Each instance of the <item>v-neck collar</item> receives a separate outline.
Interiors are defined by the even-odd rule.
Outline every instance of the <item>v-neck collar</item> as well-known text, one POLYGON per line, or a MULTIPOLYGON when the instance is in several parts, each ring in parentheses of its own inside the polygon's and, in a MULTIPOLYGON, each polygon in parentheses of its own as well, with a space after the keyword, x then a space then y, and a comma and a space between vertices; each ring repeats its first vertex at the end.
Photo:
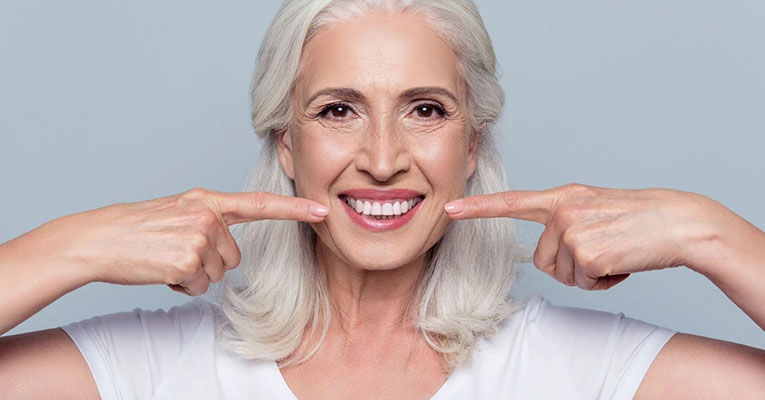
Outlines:
MULTIPOLYGON (((438 390, 429 400, 445 400, 450 399, 461 382, 465 374, 463 365, 460 365, 451 372, 447 378, 447 379, 438 390)), ((269 370, 274 382, 278 382, 277 387, 279 399, 299 400, 289 387, 276 362, 274 361, 269 361, 269 370)))

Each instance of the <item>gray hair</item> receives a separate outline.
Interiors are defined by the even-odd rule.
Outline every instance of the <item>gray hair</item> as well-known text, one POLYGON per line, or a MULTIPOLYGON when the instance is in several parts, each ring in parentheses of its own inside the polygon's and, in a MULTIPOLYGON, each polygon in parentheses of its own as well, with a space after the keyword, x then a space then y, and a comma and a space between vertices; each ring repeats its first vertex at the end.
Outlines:
MULTIPOLYGON (((280 166, 276 150, 277 134, 289 128, 294 85, 298 77, 300 57, 305 44, 322 28, 339 21, 377 11, 398 13, 411 12, 422 16, 433 30, 449 43, 459 61, 458 67, 468 93, 469 123, 473 133, 480 135, 477 167, 467 183, 465 196, 507 191, 506 176, 495 143, 495 125, 501 114, 504 95, 497 76, 495 56, 490 39, 477 9, 471 0, 287 0, 282 4, 261 45, 251 89, 252 123, 255 131, 264 141, 260 155, 244 189, 248 191, 262 191, 295 197, 295 187, 280 166)), ((282 366, 301 363, 315 353, 326 335, 331 316, 326 279, 313 258, 316 235, 309 224, 292 221, 261 221, 236 225, 234 234, 242 251, 242 261, 235 274, 226 274, 218 301, 227 321, 220 327, 225 344, 235 354, 246 359, 280 360, 282 366), (305 333, 320 335, 316 345, 309 349, 297 351, 305 333)), ((470 358, 478 337, 494 334, 499 323, 518 308, 510 294, 522 250, 515 242, 510 219, 478 219, 451 222, 443 237, 432 249, 413 304, 415 326, 433 349, 443 354, 445 366, 449 369, 470 358)))

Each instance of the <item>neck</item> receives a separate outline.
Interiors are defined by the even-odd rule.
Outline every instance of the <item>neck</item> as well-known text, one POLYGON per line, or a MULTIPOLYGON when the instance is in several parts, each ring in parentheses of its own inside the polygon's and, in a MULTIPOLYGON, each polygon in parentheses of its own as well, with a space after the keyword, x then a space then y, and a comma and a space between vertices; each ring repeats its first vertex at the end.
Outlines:
POLYGON ((350 265, 339 258, 319 241, 316 242, 316 254, 319 267, 323 269, 326 276, 333 317, 329 330, 339 329, 348 339, 361 338, 373 339, 397 333, 408 332, 411 325, 408 311, 413 299, 426 262, 426 254, 409 263, 396 268, 384 270, 368 270, 360 266, 350 265))

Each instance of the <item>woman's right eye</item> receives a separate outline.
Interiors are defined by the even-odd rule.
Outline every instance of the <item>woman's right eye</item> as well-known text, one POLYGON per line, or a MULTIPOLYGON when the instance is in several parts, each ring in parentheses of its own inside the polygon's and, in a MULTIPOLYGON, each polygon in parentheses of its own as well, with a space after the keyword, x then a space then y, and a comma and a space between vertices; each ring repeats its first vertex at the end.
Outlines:
POLYGON ((322 109, 318 116, 324 118, 329 117, 329 119, 339 120, 346 119, 352 111, 348 105, 344 103, 335 103, 329 105, 322 109))

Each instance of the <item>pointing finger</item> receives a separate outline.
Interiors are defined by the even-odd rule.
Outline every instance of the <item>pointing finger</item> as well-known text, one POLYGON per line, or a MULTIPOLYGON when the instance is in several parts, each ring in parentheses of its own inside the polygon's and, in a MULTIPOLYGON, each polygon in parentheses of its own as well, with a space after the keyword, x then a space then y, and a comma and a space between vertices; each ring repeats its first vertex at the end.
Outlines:
POLYGON ((213 192, 209 195, 217 204, 222 215, 227 225, 231 225, 239 223, 267 219, 292 220, 307 222, 320 222, 328 213, 328 208, 316 202, 303 198, 283 196, 262 192, 249 192, 235 193, 213 192))
POLYGON ((469 197, 453 201, 446 204, 445 209, 449 216, 455 219, 507 217, 533 221, 544 224, 547 222, 548 216, 558 195, 557 188, 541 191, 508 191, 499 193, 469 197))

